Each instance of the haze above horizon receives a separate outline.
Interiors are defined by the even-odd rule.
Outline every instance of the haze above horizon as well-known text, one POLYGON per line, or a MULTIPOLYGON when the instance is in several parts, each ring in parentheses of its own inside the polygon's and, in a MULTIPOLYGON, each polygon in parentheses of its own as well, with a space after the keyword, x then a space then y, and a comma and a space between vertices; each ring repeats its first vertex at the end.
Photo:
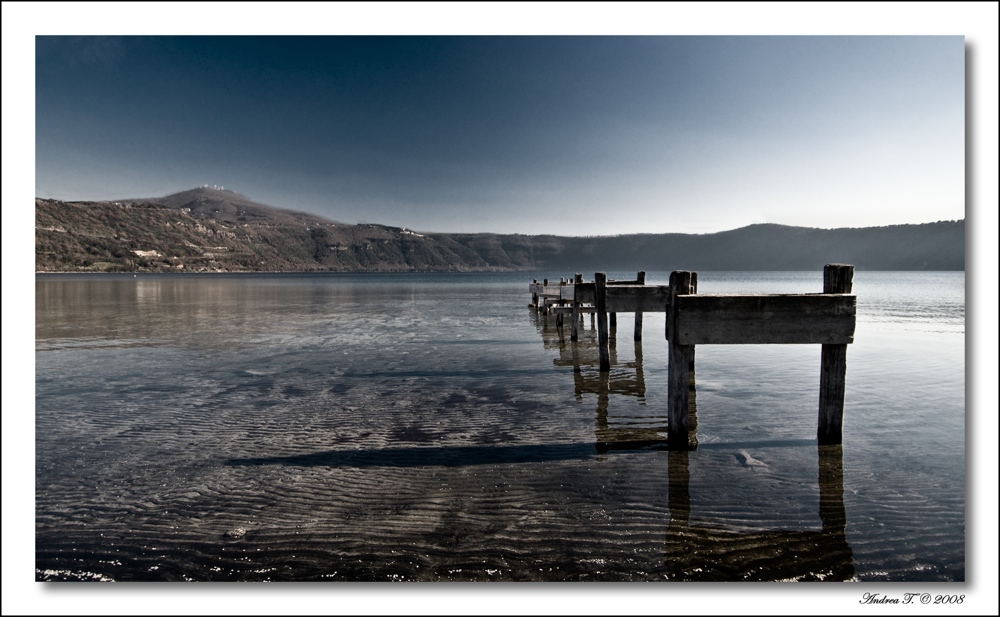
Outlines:
POLYGON ((706 233, 766 222, 809 227, 864 227, 965 218, 965 48, 961 36, 815 37, 566 36, 562 37, 67 37, 36 37, 36 195, 47 199, 90 200, 158 197, 204 185, 224 186, 258 202, 351 223, 366 222, 442 232, 551 233, 576 236, 639 233, 706 233))

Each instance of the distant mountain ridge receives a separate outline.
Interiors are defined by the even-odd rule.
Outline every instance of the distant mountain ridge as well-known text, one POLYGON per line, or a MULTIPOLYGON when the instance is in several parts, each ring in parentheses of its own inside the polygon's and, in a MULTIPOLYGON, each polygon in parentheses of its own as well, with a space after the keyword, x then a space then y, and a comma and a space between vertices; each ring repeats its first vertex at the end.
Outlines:
POLYGON ((859 270, 965 270, 965 220, 868 228, 820 229, 763 224, 712 234, 637 234, 595 237, 478 233, 418 233, 404 228, 373 224, 343 224, 313 214, 294 212, 258 203, 234 191, 201 187, 157 198, 96 202, 68 202, 36 198, 36 272, 242 271, 462 271, 543 270, 582 272, 617 270, 816 270, 831 262, 853 263, 859 270))

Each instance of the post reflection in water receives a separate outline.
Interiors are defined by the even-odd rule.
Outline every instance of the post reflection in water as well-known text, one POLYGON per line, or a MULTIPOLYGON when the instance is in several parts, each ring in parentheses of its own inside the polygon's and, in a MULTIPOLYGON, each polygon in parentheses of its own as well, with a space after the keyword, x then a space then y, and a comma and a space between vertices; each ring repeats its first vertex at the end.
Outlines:
POLYGON ((842 581, 854 579, 855 573, 852 550, 846 540, 846 514, 843 495, 843 453, 841 445, 818 446, 819 514, 822 524, 821 531, 771 530, 738 531, 691 521, 691 505, 689 451, 671 451, 668 455, 668 495, 670 514, 665 541, 665 573, 670 580, 733 581, 764 581, 787 580, 814 581, 842 581))
POLYGON ((575 398, 582 402, 584 393, 597 394, 595 432, 597 453, 644 448, 667 448, 669 518, 665 537, 662 573, 671 580, 732 581, 845 581, 855 578, 853 552, 846 539, 842 445, 817 445, 820 530, 763 529, 747 531, 705 521, 693 521, 690 470, 692 451, 697 449, 697 415, 694 361, 690 365, 689 422, 689 443, 681 445, 667 443, 667 416, 654 416, 657 426, 612 427, 609 421, 611 394, 634 397, 645 405, 646 390, 643 369, 642 340, 635 341, 635 361, 619 364, 613 328, 610 339, 611 371, 600 372, 597 331, 580 329, 578 342, 572 342, 564 335, 562 326, 550 325, 547 316, 538 316, 536 322, 545 348, 559 351, 559 357, 553 360, 554 366, 573 366, 575 398))

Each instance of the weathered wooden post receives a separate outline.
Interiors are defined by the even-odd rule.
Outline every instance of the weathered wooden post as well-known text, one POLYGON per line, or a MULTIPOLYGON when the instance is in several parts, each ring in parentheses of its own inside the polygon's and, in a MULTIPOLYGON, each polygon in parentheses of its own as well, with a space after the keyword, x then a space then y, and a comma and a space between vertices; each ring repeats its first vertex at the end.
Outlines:
MULTIPOLYGON (((822 344, 818 431, 818 444, 842 444, 842 427, 846 379, 846 344, 822 344)), ((852 294, 854 266, 839 264, 827 264, 824 268, 824 294, 852 294)))
POLYGON ((581 273, 576 273, 574 280, 574 295, 572 319, 572 324, 571 341, 577 341, 578 337, 579 323, 581 319, 580 303, 578 299, 578 290, 583 281, 581 273))
POLYGON ((616 333, 617 325, 617 311, 613 311, 609 313, 609 331, 616 333))
POLYGON ((598 336, 598 342, 600 361, 600 366, 599 370, 603 372, 610 371, 609 332, 607 306, 607 278, 606 273, 600 272, 595 273, 595 303, 597 316, 598 336))
MULTIPOLYGON (((698 444, 697 426, 698 428, 697 411, 696 368, 696 349, 695 345, 690 345, 688 379, 688 414, 687 418, 688 436, 688 446, 692 448, 696 448, 698 444)), ((698 294, 698 272, 691 272, 690 289, 691 294, 698 294)))
POLYGON ((694 345, 680 345, 676 334, 677 316, 677 307, 676 296, 681 295, 688 295, 692 293, 692 271, 675 271, 670 274, 669 285, 669 300, 666 320, 668 344, 668 442, 671 448, 687 448, 689 441, 688 410, 689 405, 690 367, 694 357, 694 345))
MULTIPOLYGON (((640 341, 642 337, 643 317, 643 312, 637 310, 635 314, 634 341, 640 341)), ((646 273, 643 271, 639 271, 637 277, 637 282, 640 286, 645 284, 645 277, 646 273)))
MULTIPOLYGON (((557 327, 562 327, 564 323, 564 318, 562 312, 557 313, 556 322, 557 327)), ((566 278, 560 278, 560 288, 566 286, 566 278)), ((557 306, 562 306, 563 302, 560 293, 560 298, 557 302, 557 306)))

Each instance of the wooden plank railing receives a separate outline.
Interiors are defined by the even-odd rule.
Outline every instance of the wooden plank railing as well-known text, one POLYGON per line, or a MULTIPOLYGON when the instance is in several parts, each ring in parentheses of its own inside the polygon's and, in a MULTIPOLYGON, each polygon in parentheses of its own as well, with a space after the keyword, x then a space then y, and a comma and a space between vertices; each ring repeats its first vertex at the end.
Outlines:
POLYGON ((676 337, 680 344, 848 344, 853 342, 855 321, 856 299, 853 295, 804 294, 800 295, 706 295, 678 295, 675 300, 676 337))

